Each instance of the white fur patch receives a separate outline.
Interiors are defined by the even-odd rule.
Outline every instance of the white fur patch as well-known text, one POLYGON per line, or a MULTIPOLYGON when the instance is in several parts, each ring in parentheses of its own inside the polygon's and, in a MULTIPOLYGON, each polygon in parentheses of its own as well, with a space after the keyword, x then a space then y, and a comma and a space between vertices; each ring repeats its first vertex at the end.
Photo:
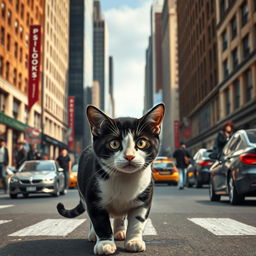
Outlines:
POLYGON ((97 241, 94 247, 94 254, 103 255, 108 255, 113 254, 115 253, 117 248, 116 247, 115 243, 113 239, 112 240, 108 240, 100 241, 97 238, 97 241))

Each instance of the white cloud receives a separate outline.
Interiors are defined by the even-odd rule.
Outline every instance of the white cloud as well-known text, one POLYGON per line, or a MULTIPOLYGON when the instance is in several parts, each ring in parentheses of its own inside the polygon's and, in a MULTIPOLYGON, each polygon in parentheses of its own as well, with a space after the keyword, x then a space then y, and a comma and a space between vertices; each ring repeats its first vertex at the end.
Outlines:
POLYGON ((144 100, 145 52, 148 42, 148 37, 150 33, 150 9, 151 1, 143 0, 138 8, 133 8, 125 6, 120 8, 112 8, 105 12, 104 15, 108 24, 110 37, 110 53, 114 58, 114 95, 116 103, 116 116, 134 116, 139 117, 142 115, 144 100))

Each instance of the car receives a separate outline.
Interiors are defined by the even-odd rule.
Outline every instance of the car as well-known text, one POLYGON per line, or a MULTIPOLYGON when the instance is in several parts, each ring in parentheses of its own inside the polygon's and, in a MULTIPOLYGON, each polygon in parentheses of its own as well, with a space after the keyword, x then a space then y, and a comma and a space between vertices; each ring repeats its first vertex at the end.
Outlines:
POLYGON ((166 157, 157 157, 156 160, 154 160, 152 167, 152 172, 155 183, 166 183, 169 185, 177 185, 178 183, 178 170, 175 165, 174 163, 170 158, 166 157))
POLYGON ((189 165, 187 169, 187 173, 186 186, 188 187, 192 187, 193 185, 197 188, 203 187, 202 186, 202 185, 207 184, 209 184, 210 178, 210 174, 209 170, 213 163, 212 159, 210 159, 209 154, 212 153, 212 150, 208 150, 204 148, 200 148, 194 156, 189 165))
POLYGON ((72 168, 71 173, 69 175, 69 188, 76 188, 77 186, 77 176, 78 168, 78 164, 74 164, 72 168))
POLYGON ((210 184, 209 193, 211 201, 219 201, 222 196, 229 196, 229 200, 232 205, 241 204, 247 196, 256 196, 256 129, 252 129, 250 130, 239 130, 233 135, 225 146, 221 154, 214 153, 210 154, 211 159, 217 159, 210 169, 210 184))
POLYGON ((28 197, 30 193, 31 194, 40 193, 45 193, 50 194, 54 196, 58 196, 66 193, 65 186, 65 181, 63 171, 59 166, 57 162, 53 160, 35 160, 29 161, 24 162, 22 166, 15 173, 9 180, 9 194, 11 198, 17 198, 18 194, 22 194, 24 197, 28 197))

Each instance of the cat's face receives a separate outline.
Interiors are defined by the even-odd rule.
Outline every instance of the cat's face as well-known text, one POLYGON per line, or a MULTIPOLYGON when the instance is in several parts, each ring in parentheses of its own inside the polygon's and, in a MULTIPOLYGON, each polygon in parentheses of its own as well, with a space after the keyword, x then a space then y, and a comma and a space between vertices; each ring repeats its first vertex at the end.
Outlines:
POLYGON ((93 145, 94 151, 98 158, 105 167, 105 168, 110 174, 125 173, 133 173, 145 169, 154 159, 157 155, 159 147, 159 140, 160 126, 162 122, 164 114, 164 104, 159 104, 146 114, 146 115, 139 119, 133 118, 124 118, 112 119, 93 106, 89 106, 87 109, 87 114, 93 137, 93 145))

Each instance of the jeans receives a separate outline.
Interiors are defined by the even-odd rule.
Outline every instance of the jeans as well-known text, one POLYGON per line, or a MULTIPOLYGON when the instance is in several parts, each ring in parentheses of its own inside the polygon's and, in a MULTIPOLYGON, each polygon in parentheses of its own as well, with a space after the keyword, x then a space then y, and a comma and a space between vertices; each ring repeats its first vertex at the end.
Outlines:
POLYGON ((65 181, 65 189, 68 189, 69 179, 69 172, 68 171, 64 171, 65 181))
POLYGON ((3 185, 4 192, 5 191, 7 190, 7 185, 5 175, 5 168, 4 164, 0 164, 0 179, 3 185))
POLYGON ((185 186, 186 182, 186 169, 184 168, 178 168, 179 172, 179 176, 178 187, 180 188, 185 186))

